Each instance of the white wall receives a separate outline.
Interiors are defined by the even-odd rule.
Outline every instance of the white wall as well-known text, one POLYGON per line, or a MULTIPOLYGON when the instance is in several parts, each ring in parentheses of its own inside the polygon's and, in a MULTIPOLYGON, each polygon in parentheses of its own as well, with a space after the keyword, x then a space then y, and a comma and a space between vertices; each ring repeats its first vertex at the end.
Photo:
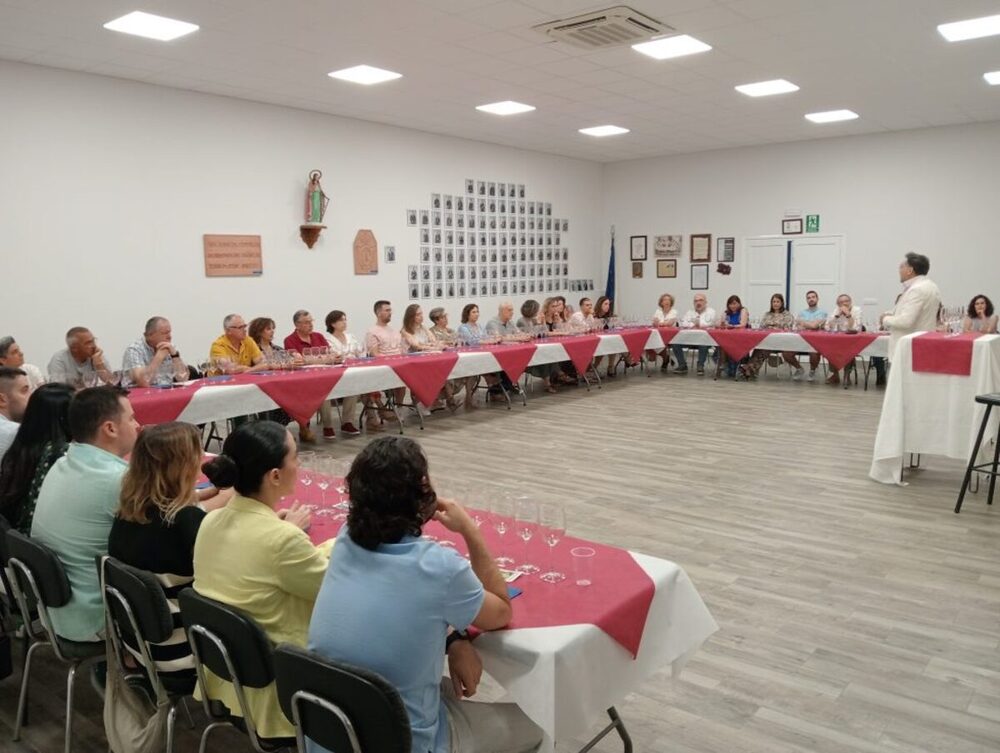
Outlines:
MULTIPOLYGON (((662 292, 674 293, 684 310, 690 307, 689 234, 712 233, 713 241, 709 299, 720 311, 730 293, 743 294, 743 241, 747 237, 780 233, 780 222, 787 208, 821 216, 821 233, 846 235, 845 289, 859 305, 866 298, 878 298, 877 311, 890 307, 900 289, 896 269, 904 253, 913 250, 930 256, 932 277, 941 288, 946 305, 964 305, 975 293, 984 292, 1000 306, 1000 221, 1000 122, 727 150, 608 165, 604 172, 605 226, 616 225, 618 294, 624 312, 648 316, 662 292), (656 279, 652 248, 654 234, 684 234, 685 245, 676 280, 656 279), (642 280, 632 280, 628 243, 629 235, 649 235, 649 257, 642 280), (715 237, 736 236, 735 262, 730 278, 716 274, 715 237)), ((803 301, 792 301, 795 311, 804 307, 803 301)))
MULTIPOLYGON (((561 239, 570 250, 570 277, 598 278, 602 239, 599 226, 601 165, 285 108, 33 66, 0 62, 0 244, 4 284, 0 314, 0 334, 14 333, 31 362, 44 368, 70 325, 90 326, 115 362, 151 314, 166 315, 173 323, 175 342, 191 363, 204 358, 226 312, 276 318, 280 336, 290 331, 292 311, 308 308, 319 322, 328 310, 339 307, 348 313, 351 331, 361 334, 371 321, 371 305, 377 298, 392 298, 397 324, 407 303, 406 264, 416 263, 418 231, 405 225, 405 209, 429 208, 431 192, 460 194, 468 177, 527 184, 528 198, 553 202, 553 215, 570 219, 570 232, 561 239), (264 274, 261 278, 205 278, 201 235, 205 233, 259 234, 262 238, 264 274), (324 234, 311 252, 298 237, 308 171, 322 169, 324 190, 331 198, 324 234), (353 276, 352 242, 359 228, 373 229, 380 247, 380 270, 376 277, 353 276), (384 245, 396 246, 398 263, 386 266, 381 259, 384 245)), ((445 300, 455 325, 465 300, 445 300)), ((477 299, 490 317, 499 299, 477 299)), ((426 312, 435 302, 420 302, 426 312)))

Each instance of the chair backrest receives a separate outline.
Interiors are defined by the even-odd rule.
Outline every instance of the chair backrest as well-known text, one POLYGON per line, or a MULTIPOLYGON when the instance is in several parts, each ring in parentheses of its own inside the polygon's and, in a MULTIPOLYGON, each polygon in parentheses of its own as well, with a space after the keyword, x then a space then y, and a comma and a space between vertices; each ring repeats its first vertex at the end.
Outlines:
POLYGON ((173 634, 173 622, 168 602, 161 586, 152 573, 135 568, 109 556, 104 559, 104 580, 107 604, 112 621, 118 625, 120 633, 133 647, 137 646, 136 638, 151 643, 163 643, 173 634), (135 628, 139 630, 139 636, 134 635, 135 628))
POLYGON ((411 749, 411 733, 409 719, 398 691, 382 677, 371 671, 325 658, 316 653, 288 644, 282 644, 274 650, 274 663, 279 701, 286 716, 294 721, 299 739, 300 752, 304 750, 303 735, 330 751, 358 753, 373 751, 380 753, 408 753, 411 749))
POLYGON ((69 602, 72 592, 64 567, 54 552, 46 546, 11 528, 6 534, 9 562, 13 570, 17 586, 24 595, 31 594, 47 608, 61 607, 69 602))
POLYGON ((191 587, 180 592, 178 599, 182 618, 196 659, 219 677, 230 682, 236 680, 245 687, 264 688, 274 681, 272 653, 272 645, 263 630, 253 618, 238 609, 199 594, 191 587))

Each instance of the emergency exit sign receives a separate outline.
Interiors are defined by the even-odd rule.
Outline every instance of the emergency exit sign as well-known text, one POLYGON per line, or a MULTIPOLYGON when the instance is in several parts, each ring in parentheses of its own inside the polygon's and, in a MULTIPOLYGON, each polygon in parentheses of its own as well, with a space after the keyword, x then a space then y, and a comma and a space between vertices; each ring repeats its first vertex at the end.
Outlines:
POLYGON ((820 215, 816 214, 817 215, 806 215, 806 233, 815 233, 819 232, 820 226, 820 215))

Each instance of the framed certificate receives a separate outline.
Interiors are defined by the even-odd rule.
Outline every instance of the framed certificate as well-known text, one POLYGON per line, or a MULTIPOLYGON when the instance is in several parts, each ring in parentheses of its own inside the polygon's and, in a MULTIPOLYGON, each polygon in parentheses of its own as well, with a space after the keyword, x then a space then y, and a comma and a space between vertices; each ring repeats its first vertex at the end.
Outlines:
POLYGON ((690 237, 690 259, 692 263, 707 262, 711 262, 711 234, 692 234, 690 237))
POLYGON ((633 261, 645 261, 647 258, 647 236, 630 236, 630 259, 633 261))
POLYGON ((719 237, 717 240, 717 262, 734 262, 735 238, 731 237, 719 237))
POLYGON ((784 219, 782 222, 782 234, 786 235, 795 234, 803 234, 803 222, 802 218, 793 218, 791 219, 784 219))
POLYGON ((709 264, 691 264, 691 290, 707 290, 709 287, 709 264))
POLYGON ((657 278, 677 278, 677 263, 676 259, 658 259, 656 263, 657 267, 657 278))

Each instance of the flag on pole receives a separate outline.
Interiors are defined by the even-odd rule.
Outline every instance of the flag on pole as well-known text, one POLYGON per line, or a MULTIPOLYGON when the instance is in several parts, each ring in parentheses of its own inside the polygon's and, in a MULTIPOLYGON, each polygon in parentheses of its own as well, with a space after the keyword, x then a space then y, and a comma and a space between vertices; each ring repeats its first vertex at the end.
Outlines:
POLYGON ((615 245, 614 228, 612 228, 611 235, 611 243, 610 254, 605 295, 614 302, 615 299, 615 289, 616 285, 615 268, 615 245))

